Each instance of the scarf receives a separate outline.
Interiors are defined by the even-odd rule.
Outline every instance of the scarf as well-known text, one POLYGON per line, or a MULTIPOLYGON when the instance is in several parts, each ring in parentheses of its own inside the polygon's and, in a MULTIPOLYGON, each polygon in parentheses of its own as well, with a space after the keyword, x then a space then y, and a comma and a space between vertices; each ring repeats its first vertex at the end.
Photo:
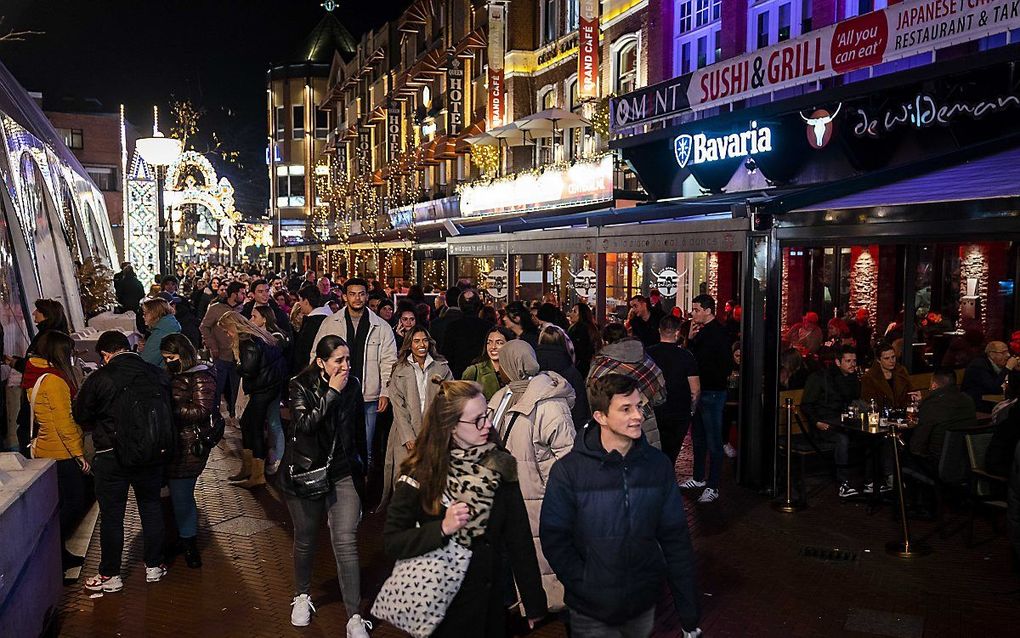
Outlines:
POLYGON ((481 463, 484 456, 496 447, 493 442, 468 449, 452 448, 444 500, 448 502, 461 501, 470 507, 471 516, 467 524, 454 534, 454 540, 465 547, 470 547, 472 540, 484 534, 488 523, 496 491, 500 485, 501 473, 481 463))
POLYGON ((518 339, 509 342, 500 349, 499 354, 500 368, 510 381, 509 386, 512 394, 506 409, 513 407, 524 394, 532 378, 540 372, 540 367, 537 361, 535 352, 531 345, 525 341, 518 339))

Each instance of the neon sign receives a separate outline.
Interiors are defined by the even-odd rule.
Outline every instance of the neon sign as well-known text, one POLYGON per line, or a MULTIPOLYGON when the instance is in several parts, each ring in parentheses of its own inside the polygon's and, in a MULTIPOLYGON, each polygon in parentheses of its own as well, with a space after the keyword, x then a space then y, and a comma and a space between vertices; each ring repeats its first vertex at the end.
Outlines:
POLYGON ((691 165, 707 163, 725 159, 737 159, 772 151, 772 130, 768 127, 759 127, 756 121, 752 121, 747 131, 711 138, 701 132, 695 135, 681 134, 674 139, 674 154, 678 165, 682 168, 691 165))
POLYGON ((911 100, 888 109, 877 115, 872 115, 860 108, 856 109, 857 122, 854 127, 854 132, 857 137, 878 137, 882 133, 886 133, 903 126, 921 129, 936 125, 944 126, 961 117, 967 117, 978 120, 989 114, 995 114, 1006 110, 1020 107, 1020 98, 1011 94, 974 102, 958 102, 940 103, 931 95, 920 93, 911 100))

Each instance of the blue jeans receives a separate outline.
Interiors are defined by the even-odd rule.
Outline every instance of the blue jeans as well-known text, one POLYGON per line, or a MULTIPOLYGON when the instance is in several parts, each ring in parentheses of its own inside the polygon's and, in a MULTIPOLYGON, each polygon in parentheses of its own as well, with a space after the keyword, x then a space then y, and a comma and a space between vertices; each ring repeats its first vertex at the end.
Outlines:
POLYGON ((722 462, 724 457, 722 436, 723 416, 727 394, 725 391, 703 391, 700 396, 698 408, 694 418, 692 436, 694 459, 693 479, 703 482, 705 475, 706 445, 710 464, 708 480, 708 488, 718 489, 720 480, 722 462))
POLYGON ((364 403, 365 409, 365 419, 367 450, 367 466, 373 466, 374 452, 374 444, 373 444, 376 426, 378 411, 378 400, 373 401, 367 401, 364 403))
POLYGON ((285 444, 285 437, 281 417, 281 411, 280 400, 278 399, 269 404, 267 411, 268 430, 270 446, 268 458, 268 462, 272 463, 282 458, 285 444))
POLYGON ((197 477, 193 478, 168 478, 168 487, 178 530, 179 538, 194 538, 197 534, 197 520, 198 516, 197 505, 194 494, 197 481, 197 477))
POLYGON ((235 417, 235 407, 239 393, 240 377, 236 370, 236 363, 229 361, 215 360, 214 365, 217 381, 213 416, 221 419, 220 404, 225 392, 227 392, 228 413, 231 417, 235 417))

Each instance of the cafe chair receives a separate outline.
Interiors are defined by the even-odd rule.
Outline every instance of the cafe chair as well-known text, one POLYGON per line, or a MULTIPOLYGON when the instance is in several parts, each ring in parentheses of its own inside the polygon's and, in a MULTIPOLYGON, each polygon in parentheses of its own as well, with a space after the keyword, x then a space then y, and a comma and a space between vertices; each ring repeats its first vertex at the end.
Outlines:
POLYGON ((975 433, 966 433, 965 439, 968 458, 970 466, 969 489, 969 522, 966 542, 969 548, 979 544, 974 542, 974 523, 978 509, 992 512, 993 534, 999 534, 998 524, 999 518, 1008 510, 1005 496, 1007 488, 1007 478, 990 474, 985 469, 985 454, 993 436, 991 431, 975 433))
POLYGON ((937 529, 943 539, 959 531, 962 527, 949 530, 949 521, 944 520, 946 496, 965 494, 968 484, 968 463, 964 430, 951 430, 946 432, 937 469, 937 476, 933 476, 919 467, 904 463, 902 471, 905 480, 922 489, 929 490, 935 497, 935 516, 940 525, 937 529))
MULTIPOLYGON (((798 459, 798 469, 796 481, 798 492, 802 500, 806 503, 807 499, 807 489, 805 481, 807 458, 814 456, 821 456, 830 462, 830 475, 834 476, 836 466, 830 461, 834 448, 832 444, 816 441, 812 435, 809 427, 805 424, 804 418, 795 406, 793 416, 796 428, 800 432, 791 436, 791 455, 798 459)), ((786 441, 785 436, 780 436, 778 443, 780 454, 786 455, 786 441)), ((785 409, 780 411, 785 413, 785 409)))

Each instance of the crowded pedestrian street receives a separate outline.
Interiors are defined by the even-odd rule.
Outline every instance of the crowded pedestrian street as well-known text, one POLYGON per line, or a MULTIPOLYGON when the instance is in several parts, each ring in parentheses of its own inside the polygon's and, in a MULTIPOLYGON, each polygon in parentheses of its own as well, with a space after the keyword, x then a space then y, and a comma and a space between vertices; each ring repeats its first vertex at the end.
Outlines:
POLYGON ((1020 621, 1020 0, 251 0, 157 1, 4 0, 0 5, 0 638, 254 637, 438 638, 1013 637, 1020 621))

